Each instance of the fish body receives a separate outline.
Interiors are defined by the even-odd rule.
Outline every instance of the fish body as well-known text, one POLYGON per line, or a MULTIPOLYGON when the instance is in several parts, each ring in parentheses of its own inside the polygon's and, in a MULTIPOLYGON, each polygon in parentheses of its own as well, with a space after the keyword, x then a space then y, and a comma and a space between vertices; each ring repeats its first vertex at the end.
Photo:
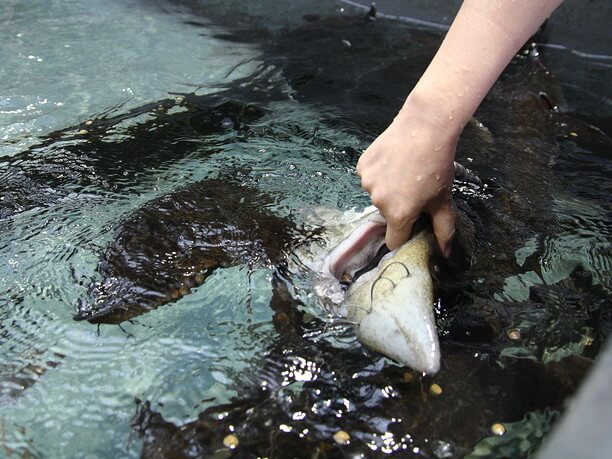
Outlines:
MULTIPOLYGON (((106 251, 99 267, 102 280, 90 287, 90 302, 81 305, 75 318, 104 323, 120 323, 167 303, 174 302, 202 283, 216 269, 240 264, 257 265, 274 265, 285 259, 285 252, 296 230, 289 221, 272 215, 264 209, 270 199, 256 190, 228 181, 209 179, 153 200, 125 219, 119 227, 114 241, 106 251)), ((376 265, 375 261, 384 245, 386 223, 376 208, 372 206, 361 212, 350 211, 340 215, 329 213, 321 218, 328 235, 328 244, 320 251, 314 290, 319 295, 341 306, 338 310, 357 325, 357 335, 365 345, 405 365, 426 373, 435 373, 439 366, 439 350, 433 314, 433 284, 429 271, 429 260, 433 253, 434 241, 430 230, 425 225, 403 246, 387 255, 376 265), (346 277, 356 280, 347 290, 346 277)))
POLYGON ((82 303, 74 319, 100 323, 121 323, 189 294, 192 288, 199 286, 216 269, 244 264, 252 267, 273 266, 285 257, 285 251, 296 231, 291 222, 267 212, 266 208, 273 202, 271 198, 255 189, 229 180, 209 179, 188 186, 150 201, 124 219, 117 229, 114 240, 106 250, 98 267, 102 279, 89 287, 89 300, 82 303))

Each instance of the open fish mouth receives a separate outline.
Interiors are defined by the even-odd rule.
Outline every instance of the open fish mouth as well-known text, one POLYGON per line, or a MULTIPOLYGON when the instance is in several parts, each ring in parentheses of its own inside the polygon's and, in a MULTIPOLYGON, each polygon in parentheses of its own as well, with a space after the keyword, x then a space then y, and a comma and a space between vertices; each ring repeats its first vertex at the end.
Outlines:
POLYGON ((366 221, 351 232, 349 236, 330 252, 323 263, 322 276, 332 277, 346 284, 354 282, 358 276, 376 267, 373 263, 381 251, 388 252, 385 243, 386 221, 378 211, 371 211, 366 221))

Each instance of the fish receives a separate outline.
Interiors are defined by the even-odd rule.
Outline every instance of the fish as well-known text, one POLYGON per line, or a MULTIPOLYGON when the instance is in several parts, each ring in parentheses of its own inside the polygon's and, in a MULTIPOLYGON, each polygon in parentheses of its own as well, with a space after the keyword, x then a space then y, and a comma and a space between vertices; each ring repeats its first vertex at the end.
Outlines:
POLYGON ((267 207, 273 204, 272 198, 253 188, 229 179, 216 179, 211 178, 187 186, 154 199, 125 217, 119 224, 112 241, 106 249, 98 265, 99 281, 90 283, 87 296, 80 304, 74 319, 94 323, 119 324, 166 304, 172 303, 190 293, 192 289, 202 284, 216 269, 240 265, 252 267, 273 267, 285 258, 285 253, 297 231, 291 221, 267 211, 267 207))
POLYGON ((437 373, 440 367, 440 349, 434 313, 435 288, 434 283, 435 271, 440 255, 431 226, 424 217, 419 220, 410 239, 396 250, 388 251, 385 245, 386 221, 375 206, 369 206, 359 213, 353 209, 335 217, 328 211, 317 211, 328 224, 321 236, 328 244, 323 258, 312 257, 304 263, 315 271, 314 291, 318 297, 328 300, 337 307, 336 312, 354 325, 357 338, 367 347, 388 357, 400 364, 429 375, 437 373))

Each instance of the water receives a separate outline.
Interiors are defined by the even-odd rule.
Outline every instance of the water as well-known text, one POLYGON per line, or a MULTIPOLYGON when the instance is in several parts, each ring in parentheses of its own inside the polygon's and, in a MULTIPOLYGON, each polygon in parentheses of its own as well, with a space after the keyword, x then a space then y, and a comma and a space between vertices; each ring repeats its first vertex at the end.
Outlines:
MULTIPOLYGON (((610 203, 610 96, 594 92, 593 74, 609 82, 610 61, 590 60, 553 47, 515 61, 475 116, 489 131, 473 122, 463 137, 457 156, 485 181, 481 189, 458 186, 455 193, 463 226, 437 310, 443 357, 442 370, 435 378, 421 378, 362 348, 347 325, 325 316, 310 293, 308 273, 288 273, 279 259, 273 264, 240 264, 216 270, 192 293, 119 326, 74 321, 72 317, 89 300, 89 285, 101 279, 97 267, 121 222, 148 202, 208 178, 230 178, 268 194, 264 209, 299 226, 310 208, 321 206, 342 210, 368 203, 353 172, 359 154, 392 118, 408 88, 417 80, 438 44, 441 35, 388 21, 365 24, 348 9, 341 15, 334 2, 299 3, 272 9, 230 2, 168 4, 164 2, 4 2, 0 10, 3 36, 0 111, 0 360, 0 447, 4 455, 52 457, 128 457, 169 452, 209 456, 221 448, 223 437, 233 430, 241 441, 236 454, 341 457, 390 454, 453 457, 486 450, 518 455, 536 448, 610 332, 610 203), (508 434, 502 443, 487 439, 492 422, 507 422, 508 434), (339 429, 351 434, 351 445, 339 448, 332 439, 339 429), (443 388, 442 396, 434 397, 428 390, 433 381, 443 388), (508 331, 520 329, 520 341, 509 339, 508 331), (573 68, 597 70, 575 74, 573 68)), ((307 237, 299 230, 293 235, 295 247, 307 237)))

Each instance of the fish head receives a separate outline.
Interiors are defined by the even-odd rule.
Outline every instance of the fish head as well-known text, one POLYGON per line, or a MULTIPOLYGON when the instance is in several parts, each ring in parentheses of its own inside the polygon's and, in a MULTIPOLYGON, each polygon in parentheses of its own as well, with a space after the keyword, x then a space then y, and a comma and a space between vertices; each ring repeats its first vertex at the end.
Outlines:
POLYGON ((400 363, 423 373, 434 374, 440 369, 440 350, 433 308, 434 304, 434 285, 430 269, 435 241, 430 231, 422 230, 399 248, 385 255, 375 268, 360 277, 348 289, 344 303, 347 318, 356 324, 357 337, 370 348, 400 363))
POLYGON ((377 256, 385 247, 384 243, 386 223, 379 213, 370 209, 356 226, 326 257, 320 271, 320 280, 316 287, 318 294, 340 304, 346 317, 355 324, 357 336, 364 345, 404 365, 428 374, 434 374, 440 369, 440 351, 433 309, 434 303, 434 282, 430 271, 432 257, 436 255, 437 250, 434 236, 427 224, 418 224, 410 240, 397 249, 388 253, 377 262, 377 256), (347 281, 352 283, 346 288, 347 281))

